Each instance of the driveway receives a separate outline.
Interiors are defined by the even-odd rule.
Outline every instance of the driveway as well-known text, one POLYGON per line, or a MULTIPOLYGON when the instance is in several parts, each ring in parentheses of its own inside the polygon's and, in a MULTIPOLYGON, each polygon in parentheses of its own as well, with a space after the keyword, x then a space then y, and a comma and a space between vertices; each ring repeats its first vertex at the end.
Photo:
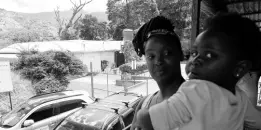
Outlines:
MULTIPOLYGON (((108 77, 108 81, 107 78, 107 74, 99 74, 95 76, 93 76, 93 77, 94 97, 98 97, 101 98, 106 97, 106 96, 115 92, 123 91, 124 90, 123 86, 115 86, 117 78, 118 80, 122 78, 121 77, 120 75, 115 75, 109 74, 108 77), (107 90, 108 87, 108 92, 107 90), (107 84, 108 82, 108 86, 107 84)), ((84 77, 76 79, 70 81, 70 83, 68 87, 69 90, 83 90, 87 91, 91 94, 92 93, 91 88, 91 76, 87 76, 89 77, 84 77)), ((142 95, 147 95, 147 85, 146 83, 138 86, 129 88, 129 92, 133 92, 138 93, 142 95)), ((158 88, 156 83, 153 79, 149 79, 151 80, 148 80, 148 94, 158 91, 158 88)), ((181 64, 182 77, 183 76, 186 80, 187 78, 187 76, 185 72, 185 64, 181 64)), ((142 76, 150 76, 149 72, 146 72, 146 73, 139 75, 142 76)), ((146 81, 147 80, 143 81, 146 82, 146 81)))

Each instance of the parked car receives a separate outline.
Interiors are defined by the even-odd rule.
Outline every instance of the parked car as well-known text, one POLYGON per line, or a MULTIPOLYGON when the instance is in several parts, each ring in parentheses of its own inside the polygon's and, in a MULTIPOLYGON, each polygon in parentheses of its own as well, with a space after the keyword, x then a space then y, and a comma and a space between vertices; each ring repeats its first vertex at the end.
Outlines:
POLYGON ((29 99, 24 103, 23 103, 5 115, 1 117, 0 128, 0 130, 53 130, 65 117, 81 108, 82 108, 82 103, 88 103, 86 104, 93 103, 94 99, 89 96, 88 92, 82 91, 64 91, 62 92, 61 92, 46 94, 38 96, 35 96, 29 99))
POLYGON ((95 103, 87 105, 82 109, 72 114, 66 118, 64 120, 61 124, 57 126, 58 127, 54 130, 122 130, 126 130, 130 129, 131 123, 133 119, 136 106, 137 106, 141 98, 139 95, 131 93, 117 93, 102 99, 98 99, 95 103))

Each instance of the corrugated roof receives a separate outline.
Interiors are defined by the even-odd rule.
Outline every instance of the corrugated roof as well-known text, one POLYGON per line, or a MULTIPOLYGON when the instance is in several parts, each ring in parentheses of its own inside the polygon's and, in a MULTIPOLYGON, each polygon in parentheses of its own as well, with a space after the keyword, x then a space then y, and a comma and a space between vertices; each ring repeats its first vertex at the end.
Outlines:
POLYGON ((202 0, 201 5, 201 10, 207 14, 211 16, 220 11, 229 12, 236 12, 245 17, 247 17, 256 22, 259 27, 261 27, 261 0, 202 0))
POLYGON ((109 51, 119 51, 121 48, 121 44, 123 44, 123 41, 100 41, 82 40, 68 40, 64 41, 55 41, 37 42, 19 43, 13 44, 7 47, 0 50, 0 53, 18 53, 22 50, 36 49, 37 50, 41 52, 52 50, 58 51, 62 51, 81 52, 90 52, 109 51))

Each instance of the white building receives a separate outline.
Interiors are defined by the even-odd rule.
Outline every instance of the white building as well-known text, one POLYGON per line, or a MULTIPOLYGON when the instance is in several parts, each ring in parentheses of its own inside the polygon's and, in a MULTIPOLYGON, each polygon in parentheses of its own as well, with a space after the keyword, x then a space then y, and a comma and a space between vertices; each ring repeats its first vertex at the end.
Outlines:
POLYGON ((16 60, 17 58, 16 54, 20 53, 21 50, 26 50, 35 49, 41 52, 52 50, 57 51, 70 51, 86 65, 87 65, 88 69, 90 68, 90 62, 92 62, 93 66, 93 71, 101 71, 101 60, 105 60, 109 61, 109 64, 115 64, 117 57, 116 53, 120 51, 121 50, 121 46, 123 43, 123 41, 101 41, 81 40, 68 40, 64 41, 55 41, 37 42, 19 43, 13 44, 7 47, 0 50, 0 60, 16 60))

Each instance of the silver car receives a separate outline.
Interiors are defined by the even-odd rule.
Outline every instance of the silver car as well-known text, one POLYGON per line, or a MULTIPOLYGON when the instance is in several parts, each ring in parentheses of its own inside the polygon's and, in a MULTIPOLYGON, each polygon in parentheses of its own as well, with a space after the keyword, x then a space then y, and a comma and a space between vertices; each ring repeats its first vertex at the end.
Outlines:
POLYGON ((82 107, 82 103, 92 103, 95 101, 89 96, 88 92, 82 91, 66 91, 62 92, 47 94, 39 96, 36 96, 29 99, 27 101, 11 111, 5 115, 1 117, 0 124, 0 130, 53 130, 65 117, 81 108, 82 107))

